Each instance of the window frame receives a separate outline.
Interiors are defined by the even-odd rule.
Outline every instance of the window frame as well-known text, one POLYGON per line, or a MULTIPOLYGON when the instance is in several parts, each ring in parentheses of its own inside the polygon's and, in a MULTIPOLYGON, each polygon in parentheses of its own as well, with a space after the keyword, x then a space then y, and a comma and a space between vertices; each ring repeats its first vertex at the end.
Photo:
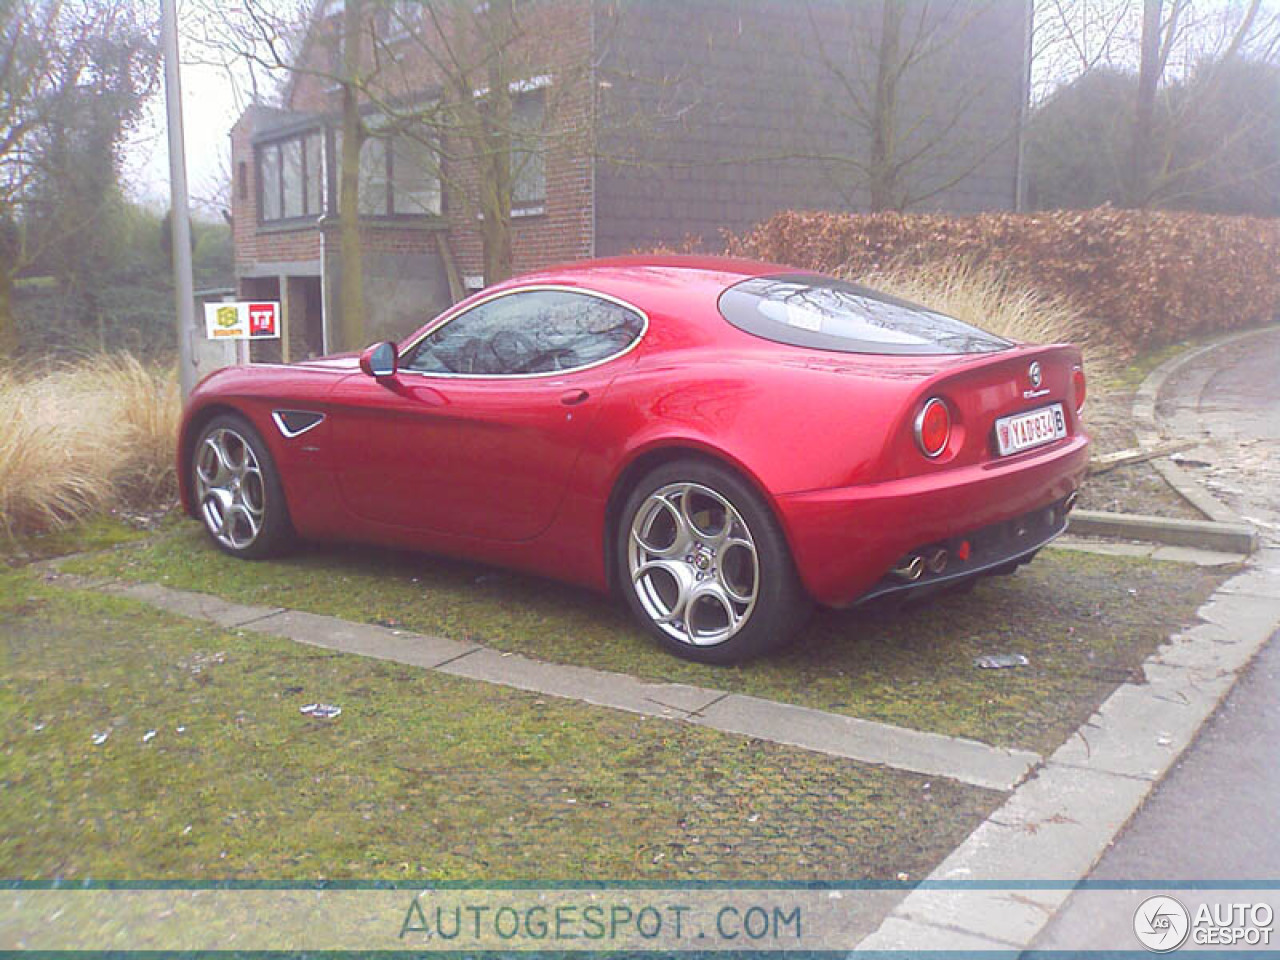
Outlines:
MULTIPOLYGON (((536 141, 536 147, 530 150, 516 144, 520 135, 515 132, 514 125, 511 133, 510 160, 512 164, 511 183, 511 217, 515 219, 546 215, 548 199, 548 175, 547 164, 549 152, 546 148, 547 102, 546 89, 550 84, 550 78, 542 74, 527 81, 513 81, 510 85, 517 101, 513 106, 513 117, 519 103, 537 103, 541 115, 538 129, 528 138, 536 141), (514 167, 517 153, 530 157, 536 157, 541 164, 541 190, 538 198, 517 203, 515 195, 518 175, 514 167)), ((520 173, 525 172, 522 166, 520 173)))
MULTIPOLYGON (((358 216, 363 220, 390 221, 421 221, 438 222, 444 220, 447 214, 445 182, 441 169, 442 154, 439 143, 426 143, 409 136, 402 131, 380 136, 375 126, 361 143, 362 164, 364 148, 372 141, 380 141, 382 152, 382 180, 383 200, 380 211, 376 213, 360 211, 358 216), (439 206, 439 212, 400 212, 395 210, 395 197, 397 190, 395 167, 395 144, 400 140, 430 150, 434 155, 437 169, 434 177, 439 206)), ((360 187, 364 186, 364 169, 360 170, 360 187)), ((358 209, 363 205, 362 195, 357 202, 358 209)))
POLYGON ((459 304, 457 308, 434 321, 422 332, 409 341, 398 351, 401 357, 406 357, 426 340, 457 319, 493 301, 520 294, 542 292, 570 293, 600 300, 634 313, 641 319, 640 330, 624 348, 600 359, 571 369, 511 374, 464 373, 411 370, 401 366, 398 373, 428 378, 498 381, 515 381, 573 376, 619 359, 630 353, 640 345, 649 331, 651 322, 648 313, 634 304, 623 299, 597 290, 569 285, 544 283, 505 289, 459 304))
POLYGON ((256 219, 259 226, 297 225, 315 222, 327 213, 325 146, 327 138, 325 127, 314 128, 262 140, 253 145, 256 183, 256 219), (285 201, 286 189, 284 145, 292 142, 298 144, 301 200, 304 212, 285 217, 285 201), (319 184, 316 192, 317 209, 313 211, 306 209, 312 192, 309 183, 311 151, 307 150, 307 142, 312 136, 320 140, 319 161, 319 184), (262 174, 267 161, 273 159, 275 168, 276 208, 280 213, 274 217, 266 217, 267 178, 262 174))

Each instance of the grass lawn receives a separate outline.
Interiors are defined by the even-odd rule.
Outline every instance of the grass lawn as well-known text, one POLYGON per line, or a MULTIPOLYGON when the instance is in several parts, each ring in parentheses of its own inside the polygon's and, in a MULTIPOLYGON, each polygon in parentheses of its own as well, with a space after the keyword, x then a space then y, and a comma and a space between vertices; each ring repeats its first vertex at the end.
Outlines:
MULTIPOLYGON (((0 874, 11 879, 378 878, 410 880, 851 879, 922 876, 1001 800, 999 794, 658 720, 642 718, 254 635, 223 631, 122 599, 48 586, 30 568, 0 571, 0 874), (299 706, 319 699, 342 706, 340 718, 321 722, 300 715, 299 706)), ((163 548, 201 556, 184 535, 163 548)), ((300 573, 323 583, 325 568, 303 565, 300 573)))
MULTIPOLYGON (((57 557, 76 552, 102 550, 152 537, 154 533, 109 515, 98 515, 66 529, 33 534, 0 536, 0 565, 7 561, 17 564, 57 557)), ((176 520, 167 518, 163 522, 165 529, 171 529, 176 520)))
POLYGON ((686 663, 663 652, 633 625, 621 603, 558 584, 450 560, 359 548, 309 547, 278 561, 250 563, 228 557, 213 548, 193 521, 168 536, 67 563, 70 572, 154 581, 246 602, 277 605, 470 640, 550 661, 580 664, 655 679, 710 686, 923 729, 1048 752, 1057 747, 1172 630, 1187 622, 1225 574, 1187 566, 1047 551, 1015 576, 984 581, 970 595, 951 595, 912 610, 819 613, 792 649, 735 669, 686 663), (972 659, 983 653, 1024 653, 1031 666, 1001 671, 977 670, 972 659))

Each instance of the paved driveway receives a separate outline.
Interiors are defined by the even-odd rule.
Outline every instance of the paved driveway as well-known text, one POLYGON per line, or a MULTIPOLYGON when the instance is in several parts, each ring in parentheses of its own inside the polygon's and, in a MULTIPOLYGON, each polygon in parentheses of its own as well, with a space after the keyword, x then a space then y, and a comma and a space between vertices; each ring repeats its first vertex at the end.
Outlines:
POLYGON ((1202 445, 1176 457, 1220 499, 1258 527, 1261 537, 1272 544, 1280 545, 1280 329, 1215 349, 1176 372, 1161 392, 1157 413, 1163 431, 1174 438, 1202 438, 1202 445))

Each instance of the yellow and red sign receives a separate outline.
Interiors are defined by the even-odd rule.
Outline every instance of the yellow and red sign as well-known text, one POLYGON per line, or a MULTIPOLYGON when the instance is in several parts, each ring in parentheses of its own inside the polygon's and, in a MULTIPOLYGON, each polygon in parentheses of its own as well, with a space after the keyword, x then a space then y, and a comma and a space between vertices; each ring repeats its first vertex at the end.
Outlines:
POLYGON ((279 323, 280 307, 279 302, 265 301, 241 301, 232 302, 206 303, 205 308, 206 334, 209 339, 278 339, 280 335, 279 323))

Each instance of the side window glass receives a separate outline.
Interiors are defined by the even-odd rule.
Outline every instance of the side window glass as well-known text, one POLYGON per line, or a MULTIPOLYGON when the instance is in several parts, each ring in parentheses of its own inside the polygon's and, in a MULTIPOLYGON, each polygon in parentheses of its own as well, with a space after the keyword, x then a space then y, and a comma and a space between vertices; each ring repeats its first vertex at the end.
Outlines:
POLYGON ((504 295, 467 311, 426 337, 412 352, 404 365, 407 369, 425 373, 516 376, 572 370, 604 361, 628 348, 643 331, 643 319, 636 312, 596 296, 566 291, 537 290, 504 295))

